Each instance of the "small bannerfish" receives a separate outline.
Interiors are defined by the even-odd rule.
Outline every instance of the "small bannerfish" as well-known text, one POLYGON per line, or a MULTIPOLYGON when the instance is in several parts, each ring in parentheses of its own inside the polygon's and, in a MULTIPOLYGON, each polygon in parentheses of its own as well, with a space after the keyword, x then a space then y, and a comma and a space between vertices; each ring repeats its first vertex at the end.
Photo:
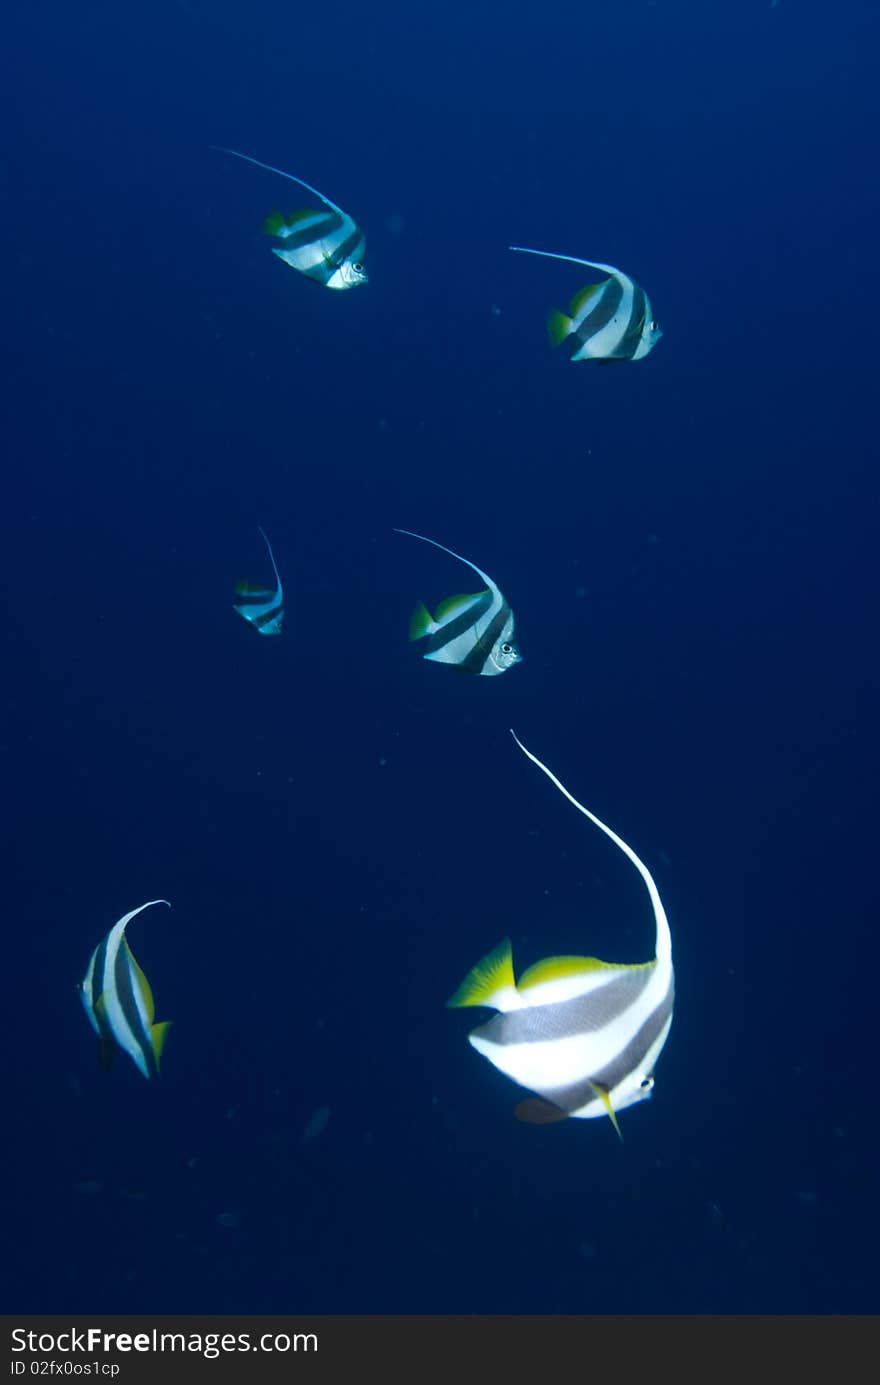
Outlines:
POLYGON ((331 289, 348 289, 367 282, 368 275, 363 263, 365 248, 364 234, 351 217, 322 193, 300 178, 230 148, 211 146, 219 152, 225 152, 296 183, 318 198, 325 205, 322 210, 309 209, 297 210, 285 216, 279 211, 273 211, 264 222, 264 232, 283 240, 284 248, 273 247, 273 253, 287 264, 312 279, 331 289))
POLYGON ((662 335, 645 292, 624 273, 610 265, 520 246, 509 246, 510 250, 568 261, 603 271, 611 276, 597 284, 590 284, 579 291, 571 301, 570 316, 553 309, 548 316, 548 331, 552 345, 558 345, 569 337, 573 337, 571 361, 592 360, 603 362, 637 360, 647 355, 662 335))
POLYGON ((284 614, 282 583, 278 571, 271 545, 264 531, 258 526, 269 553, 276 579, 276 587, 274 591, 242 580, 236 584, 236 594, 242 598, 241 602, 234 605, 234 609, 263 635, 280 635, 284 614))
POLYGON ((446 599, 438 606, 434 618, 421 601, 416 607, 410 621, 410 641, 429 636, 424 658, 450 664, 463 672, 481 675, 496 675, 504 672, 523 659, 515 642, 514 618, 508 603, 493 580, 473 563, 433 540, 404 529, 395 529, 400 533, 415 537, 444 551, 468 566, 486 583, 488 589, 475 594, 454 596, 446 599))
POLYGON ((100 1041, 102 1067, 109 1068, 116 1045, 128 1054, 145 1077, 157 1076, 170 1021, 154 1023, 154 1002, 149 983, 134 957, 125 936, 126 925, 139 913, 155 904, 169 905, 167 900, 158 899, 146 903, 121 917, 93 952, 80 990, 83 1004, 91 1024, 100 1041))
POLYGON ((510 940, 503 941, 470 972, 447 1003, 448 1007, 489 1006, 500 1013, 468 1034, 471 1045, 503 1073, 538 1096, 522 1101, 514 1111, 519 1119, 540 1125, 564 1119, 609 1116, 620 1137, 617 1112, 652 1095, 655 1065, 668 1036, 672 1020, 674 987, 669 923, 652 876, 634 850, 573 797, 551 771, 511 733, 524 754, 539 767, 566 798, 608 836, 634 864, 646 884, 654 912, 656 935, 654 959, 642 964, 614 964, 583 956, 554 956, 535 963, 515 981, 510 940))

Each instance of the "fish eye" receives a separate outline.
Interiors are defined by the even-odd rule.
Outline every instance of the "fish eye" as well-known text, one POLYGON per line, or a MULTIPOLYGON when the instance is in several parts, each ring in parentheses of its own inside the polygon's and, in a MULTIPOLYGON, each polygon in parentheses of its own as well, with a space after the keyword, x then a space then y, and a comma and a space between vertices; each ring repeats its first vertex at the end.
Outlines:
POLYGON ((653 1076, 645 1076, 640 1083, 640 1088, 643 1090, 650 1090, 654 1084, 654 1080, 653 1076))
POLYGON ((658 323, 655 318, 650 324, 650 330, 655 332, 658 328, 658 323))
POLYGON ((352 268, 357 273, 363 273, 364 267, 360 262, 354 262, 352 268))
POLYGON ((504 643, 501 647, 501 651, 505 654, 509 654, 513 652, 513 646, 509 643, 504 643))

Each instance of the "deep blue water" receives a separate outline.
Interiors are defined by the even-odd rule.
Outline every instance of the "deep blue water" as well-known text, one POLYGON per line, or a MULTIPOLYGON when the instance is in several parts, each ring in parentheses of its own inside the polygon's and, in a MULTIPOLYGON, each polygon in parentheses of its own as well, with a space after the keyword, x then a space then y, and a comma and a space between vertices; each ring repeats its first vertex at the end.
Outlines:
POLYGON ((866 1312, 878 1309, 876 1174, 877 393, 877 10, 865 0, 492 4, 302 8, 272 0, 164 0, 142 7, 46 2, 7 17, 2 76, 6 144, 3 546, 7 611, 4 698, 6 1089, 3 1304, 11 1312, 866 1312), (678 1000, 653 1099, 621 1114, 622 1144, 606 1120, 533 1128, 512 1118, 521 1091, 470 1049, 465 1033, 488 1014, 443 1008, 466 971, 508 933, 518 967, 559 952, 644 961, 654 945, 650 905, 638 875, 515 749, 510 726, 652 869, 671 920, 678 1000), (104 1074, 76 990, 93 947, 122 913, 160 895, 173 904, 134 921, 129 939, 172 1026, 160 1079, 147 1083, 124 1055, 104 1074), (411 606, 473 588, 452 559, 393 533, 395 525, 430 535, 489 570, 513 605, 525 661, 502 678, 465 678, 423 659, 406 638, 411 606), (509 254, 511 241, 621 264, 647 289, 665 335, 647 359, 606 369, 550 351, 542 322, 590 277, 578 267, 509 254), (326 291, 275 260, 259 227, 271 207, 304 204, 290 185, 213 150, 219 143, 300 174, 350 210, 366 231, 370 284, 349 294, 326 291), (288 599, 283 638, 261 638, 232 611, 234 581, 268 575, 257 524, 271 535, 288 599), (327 1127, 304 1143, 306 1122, 326 1105, 327 1127))

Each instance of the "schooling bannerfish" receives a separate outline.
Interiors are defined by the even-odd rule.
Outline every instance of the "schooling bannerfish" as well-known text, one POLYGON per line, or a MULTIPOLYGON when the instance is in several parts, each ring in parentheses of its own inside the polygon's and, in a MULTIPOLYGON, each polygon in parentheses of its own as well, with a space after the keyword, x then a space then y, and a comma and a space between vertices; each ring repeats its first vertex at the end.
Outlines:
POLYGON ((236 594, 242 598, 239 604, 234 604, 234 609, 263 635, 280 635, 284 614, 282 583, 278 571, 271 545, 264 531, 258 526, 269 553, 276 579, 276 587, 274 592, 243 580, 236 584, 236 594))
POLYGON ((553 309, 548 316, 548 331, 552 345, 556 345, 573 337, 571 361, 588 359, 603 362, 637 360, 647 355, 663 333, 654 318, 648 296, 628 275, 610 265, 520 246, 509 246, 510 250, 563 260, 601 270, 611 276, 600 283, 586 286, 575 295, 570 306, 570 316, 553 309))
POLYGON ((225 152, 295 182, 318 198, 325 205, 323 210, 307 209, 294 211, 285 217, 280 211, 271 212, 264 224, 264 232, 285 242, 283 248, 273 247, 273 253, 291 267, 331 289, 348 289, 368 281, 368 275, 364 266, 365 240, 363 233, 352 218, 326 196, 300 178, 230 148, 211 146, 219 152, 225 152))
POLYGON ((403 529, 396 531, 414 537, 446 552, 471 568, 487 585, 488 589, 475 594, 449 597, 438 606, 434 618, 421 601, 416 607, 410 622, 410 640, 428 637, 425 659, 448 663, 464 672, 481 675, 501 674, 522 659, 515 641, 514 617, 508 603, 493 580, 474 564, 436 541, 403 529))
POLYGON ((669 1034, 673 1014, 674 984, 669 923, 654 881, 646 866, 620 837, 576 800, 543 763, 511 733, 524 754, 538 766, 569 801, 607 835, 634 864, 646 884, 654 912, 656 932, 655 955, 652 961, 633 965, 608 963, 592 957, 556 956, 535 963, 515 981, 510 940, 506 938, 470 972, 447 1003, 448 1007, 489 1006, 500 1013, 468 1034, 471 1045, 517 1084, 539 1095, 521 1102, 514 1112, 520 1120, 541 1124, 572 1117, 589 1118, 608 1115, 620 1136, 617 1112, 650 1096, 654 1083, 654 1067, 669 1034))
POLYGON ((155 904, 169 904, 161 899, 147 902, 120 918, 93 953, 80 990, 85 1010, 101 1044, 102 1067, 109 1068, 115 1045, 128 1053, 145 1078, 157 1075, 170 1021, 154 1023, 154 1002, 149 983, 134 957, 125 936, 126 925, 141 911, 155 904))

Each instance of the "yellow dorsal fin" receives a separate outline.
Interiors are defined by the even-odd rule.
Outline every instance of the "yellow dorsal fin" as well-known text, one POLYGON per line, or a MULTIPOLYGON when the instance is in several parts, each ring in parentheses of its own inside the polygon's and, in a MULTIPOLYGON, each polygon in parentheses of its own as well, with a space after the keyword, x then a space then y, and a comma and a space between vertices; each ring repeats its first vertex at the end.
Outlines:
POLYGON ((573 317, 576 317, 589 299, 597 293, 597 292, 609 280, 606 280, 601 283, 588 285, 577 292, 571 300, 570 311, 573 317))
POLYGON ((301 222, 309 218, 313 218, 320 214, 316 208, 302 208, 289 213, 285 219, 285 223, 287 227, 294 227, 301 222))
POLYGON ((596 1094, 602 1101, 620 1140, 623 1141, 623 1137, 619 1125, 617 1118, 612 1106, 609 1092, 607 1088, 601 1084, 595 1083, 591 1081, 590 1085, 596 1094))
POLYGON ((462 594, 449 597, 440 602, 436 608, 435 619, 438 624, 442 624, 447 618, 476 601, 479 597, 486 594, 481 592, 474 594, 462 594))
POLYGON ((516 989, 512 959, 512 950, 509 937, 505 939, 469 972, 453 995, 445 1004, 450 1008, 459 1008, 482 1005, 494 1006, 500 993, 516 989))
POLYGON ((244 595, 269 597, 275 593, 259 583, 253 583, 247 580, 241 580, 235 584, 235 593, 244 595))
POLYGON ((654 965, 654 961, 631 964, 606 962, 598 958, 572 955, 563 955, 543 959, 530 966, 521 976, 518 983, 518 989, 521 994, 544 983, 565 978, 591 974, 599 970, 621 972, 643 969, 654 965))
POLYGON ((151 1035, 152 1047, 157 1069, 159 1069, 168 1031, 171 1025, 171 1020, 157 1023, 151 1025, 151 1035))
POLYGON ((608 963, 592 957, 569 955, 561 955, 540 960, 528 968, 521 976, 517 988, 522 992, 548 981, 591 973, 601 969, 617 969, 616 964, 608 963))

